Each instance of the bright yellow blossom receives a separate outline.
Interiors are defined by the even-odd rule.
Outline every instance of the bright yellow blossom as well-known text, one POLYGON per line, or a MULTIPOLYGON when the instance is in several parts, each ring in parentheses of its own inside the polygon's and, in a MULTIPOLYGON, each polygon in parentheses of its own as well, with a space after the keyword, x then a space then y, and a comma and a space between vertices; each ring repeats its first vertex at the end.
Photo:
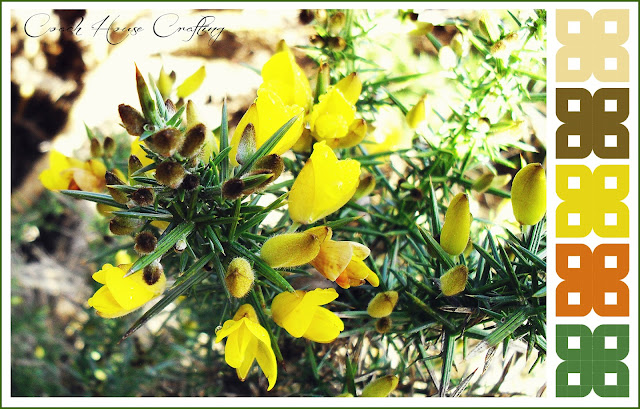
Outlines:
POLYGON ((331 88, 323 95, 319 96, 319 102, 314 106, 307 118, 310 128, 311 133, 317 140, 330 140, 343 138, 348 135, 354 121, 356 121, 355 115, 356 111, 355 104, 358 99, 362 89, 362 83, 355 73, 353 73, 338 82, 335 86, 331 88))
POLYGON ((142 306, 146 303, 164 292, 166 285, 166 278, 163 272, 156 274, 145 274, 142 269, 127 277, 124 277, 132 264, 120 265, 116 267, 110 264, 105 264, 100 271, 93 274, 93 279, 103 285, 88 301, 89 306, 95 308, 98 315, 104 318, 114 318, 126 315, 142 306))
POLYGON ((103 190, 106 185, 105 179, 106 167, 101 161, 95 160, 81 161, 74 158, 67 157, 59 152, 52 150, 49 155, 49 160, 50 168, 43 171, 38 177, 46 189, 55 191, 60 190, 79 190, 95 192, 99 192, 103 190))
POLYGON ((344 327, 342 320, 329 310, 320 306, 328 303, 336 299, 338 295, 334 289, 317 289, 307 292, 299 290, 293 293, 283 292, 277 295, 272 302, 271 309, 274 322, 296 338, 303 337, 315 342, 328 343, 336 339, 344 327))
POLYGON ((348 288, 364 284, 365 280, 375 287, 379 286, 379 279, 376 274, 367 267, 363 260, 369 256, 370 252, 369 248, 359 243, 348 241, 343 241, 325 240, 320 247, 319 254, 310 262, 323 276, 332 281, 335 281, 341 288, 348 288))
POLYGON ((281 41, 278 45, 278 50, 263 66, 261 74, 263 79, 263 83, 260 88, 264 88, 269 89, 278 94, 284 104, 289 106, 296 105, 307 110, 309 109, 313 100, 312 93, 308 79, 302 70, 296 62, 292 53, 284 41, 281 41))
POLYGON ((238 378, 244 382, 254 361, 257 360, 258 364, 267 378, 269 383, 268 390, 272 389, 276 382, 277 374, 277 365, 275 355, 272 349, 270 339, 266 329, 260 325, 255 311, 251 305, 245 304, 238 309, 232 320, 227 320, 216 334, 216 344, 228 336, 225 347, 225 360, 229 366, 236 368, 238 378))
POLYGON ((258 89, 258 96, 255 101, 250 107, 240 121, 234 133, 230 143, 232 147, 229 155, 231 162, 234 166, 239 166, 236 157, 241 137, 245 129, 249 123, 254 125, 256 142, 255 147, 258 148, 264 144, 275 132, 294 116, 299 115, 299 117, 276 146, 269 153, 274 153, 281 155, 292 147, 302 134, 303 126, 303 115, 304 109, 296 105, 285 105, 279 95, 270 89, 266 88, 258 89))
POLYGON ((315 144, 313 152, 294 182, 289 195, 289 212, 292 220, 304 224, 309 224, 330 214, 339 209, 348 202, 355 192, 359 183, 360 169, 360 163, 352 159, 338 160, 329 146, 324 141, 315 144))

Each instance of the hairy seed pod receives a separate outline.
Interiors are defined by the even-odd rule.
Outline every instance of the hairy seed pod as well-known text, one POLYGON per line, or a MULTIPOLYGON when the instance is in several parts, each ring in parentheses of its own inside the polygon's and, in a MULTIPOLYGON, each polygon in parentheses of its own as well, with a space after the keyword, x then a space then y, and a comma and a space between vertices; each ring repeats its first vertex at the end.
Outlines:
POLYGON ((532 163, 521 169, 516 175, 513 180, 511 191, 513 212, 516 219, 521 225, 534 225, 542 219, 546 211, 546 179, 544 169, 540 163, 532 163))
POLYGON ((119 190, 115 188, 109 187, 109 185, 125 185, 125 183, 120 179, 111 171, 107 171, 105 174, 105 180, 107 187, 109 193, 115 201, 122 204, 126 204, 129 200, 127 194, 123 191, 119 190))
POLYGON ((163 267, 161 263, 157 260, 156 260, 144 268, 143 273, 143 279, 148 285, 152 285, 156 283, 161 277, 163 273, 163 267))
POLYGON ((156 249, 157 243, 157 239, 154 234, 147 230, 146 230, 137 234, 134 240, 134 249, 137 253, 142 254, 148 254, 152 252, 156 249))
POLYGON ((238 257, 233 259, 229 265, 225 277, 225 282, 228 289, 232 296, 236 298, 241 298, 245 296, 253 286, 254 280, 254 273, 249 263, 246 259, 238 257))
POLYGON ((163 185, 176 189, 180 186, 184 179, 186 172, 182 165, 176 162, 170 160, 160 163, 157 167, 155 176, 157 181, 163 185))
POLYGON ((186 158, 190 158, 198 154, 204 145, 206 133, 206 128, 204 124, 200 123, 188 130, 184 138, 184 141, 180 149, 179 153, 186 158))
POLYGON ((140 136, 144 131, 144 126, 147 122, 141 113, 134 108, 128 105, 124 104, 120 104, 118 107, 119 114, 126 131, 133 136, 140 136))
POLYGON ((226 181, 222 186, 222 194, 224 198, 232 200, 236 199, 242 196, 245 188, 245 184, 241 179, 237 178, 231 178, 226 181))
POLYGON ((345 40, 341 37, 330 37, 327 44, 330 49, 334 51, 342 51, 346 48, 347 44, 345 40))
POLYGON ((314 14, 313 10, 305 9, 304 9, 300 11, 299 18, 300 23, 304 25, 310 24, 314 19, 314 14))
POLYGON ((388 333, 392 326, 392 320, 388 317, 383 317, 379 319, 378 319, 375 324, 376 331, 381 334, 383 334, 388 333))
POLYGON ((313 34, 309 39, 310 43, 314 46, 319 48, 323 48, 326 44, 326 43, 325 39, 321 36, 317 34, 313 34))
POLYGON ((117 147, 114 139, 108 136, 104 138, 103 145, 103 152, 105 156, 105 157, 109 158, 113 156, 117 147))
POLYGON ((460 192, 453 198, 445 215, 445 221, 441 231, 440 244, 444 251, 451 255, 458 255, 462 253, 466 246, 469 238, 471 219, 468 196, 460 192))
POLYGON ((398 300, 398 293, 395 291, 387 291, 378 294, 370 301, 367 308, 367 312, 371 317, 376 318, 380 318, 385 317, 391 314, 398 300))
POLYGON ((142 206, 150 206, 154 204, 155 196, 153 189, 149 188, 140 188, 131 194, 131 198, 137 205, 142 206))
POLYGON ((112 234, 117 235, 127 235, 138 229, 144 222, 140 219, 132 218, 128 218, 120 216, 116 216, 115 218, 110 221, 109 228, 112 234))
POLYGON ((365 386, 362 392, 361 397, 386 397, 397 387, 399 380, 398 376, 392 375, 389 375, 379 378, 365 386))
POLYGON ((104 154, 103 148, 100 142, 97 138, 92 138, 90 141, 90 149, 91 157, 95 158, 99 158, 100 157, 104 154))
POLYGON ((252 123, 248 123, 243 132, 239 141, 236 157, 237 162, 242 165, 248 161, 252 157, 255 152, 257 148, 256 135, 255 127, 252 123))
POLYGON ((135 155, 130 155, 128 162, 128 174, 130 178, 136 171, 140 170, 143 166, 143 165, 139 158, 135 155))
POLYGON ((149 148, 160 155, 168 157, 173 155, 180 147, 182 143, 182 134, 177 128, 166 128, 159 131, 145 140, 146 143, 149 148))
POLYGON ((192 190, 199 186, 200 184, 200 179, 197 175, 191 174, 187 174, 189 175, 186 175, 180 187, 186 190, 192 190))
POLYGON ((461 293, 465 289, 467 281, 468 275, 468 268, 464 265, 458 265, 447 271, 440 279, 440 287, 443 295, 448 296, 452 296, 461 293))

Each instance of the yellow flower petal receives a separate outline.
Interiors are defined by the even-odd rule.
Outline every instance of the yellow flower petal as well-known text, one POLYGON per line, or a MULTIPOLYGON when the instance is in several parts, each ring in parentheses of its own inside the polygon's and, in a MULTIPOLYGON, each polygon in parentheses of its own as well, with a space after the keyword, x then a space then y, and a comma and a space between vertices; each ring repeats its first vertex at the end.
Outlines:
POLYGON ((336 84, 335 88, 341 91, 345 98, 351 105, 355 105, 361 93, 362 89, 362 83, 355 72, 342 79, 336 84))
POLYGON ((181 84, 177 88, 176 93, 179 98, 184 98, 188 96, 194 92, 200 87, 204 80, 206 76, 206 71, 204 66, 202 66, 194 73, 190 76, 181 84))
POLYGON ((113 296, 106 286, 99 288, 96 292, 88 301, 88 305, 94 308, 99 316, 106 318, 116 318, 125 315, 131 311, 123 309, 113 296))
POLYGON ((310 106, 313 98, 308 79, 296 62, 294 57, 288 47, 284 46, 282 50, 273 55, 263 66, 261 74, 263 79, 263 83, 261 87, 272 89, 278 94, 286 105, 296 105, 308 109, 310 106))
POLYGON ((344 329, 344 323, 337 315, 325 308, 316 308, 315 313, 312 319, 313 325, 310 326, 304 334, 304 337, 312 341, 322 343, 328 343, 334 341, 344 329))
POLYGON ((266 88, 258 90, 258 96, 253 104, 245 114, 239 123, 232 137, 230 144, 232 148, 229 155, 231 162, 234 166, 238 166, 236 156, 240 139, 244 130, 249 123, 253 124, 256 134, 256 149, 261 146, 281 127, 293 117, 298 115, 298 118, 276 146, 269 153, 274 153, 281 155, 292 147, 296 142, 302 133, 304 116, 303 118, 304 108, 294 105, 285 105, 277 94, 271 90, 266 88))
POLYGON ((332 213, 342 207, 354 194, 359 182, 360 170, 360 164, 353 159, 339 160, 325 142, 319 142, 314 145, 314 151, 294 182, 289 195, 289 212, 292 220, 304 224, 309 224, 332 213))
POLYGON ((228 336, 232 333, 238 330, 238 329, 243 323, 239 320, 226 320, 221 329, 216 332, 216 343, 221 342, 224 338, 228 336))
POLYGON ((277 363, 275 355, 271 347, 267 346, 262 343, 258 343, 255 356, 258 364, 267 378, 268 380, 268 389, 266 390, 271 390, 274 386, 276 382, 277 376, 277 363))
POLYGON ((537 163, 533 163, 524 167, 516 174, 512 184, 511 194, 512 198, 512 205, 515 218, 520 224, 527 225, 534 225, 542 219, 546 211, 546 179, 544 170, 541 164, 537 163))
POLYGON ((319 139, 332 139, 345 137, 349 131, 349 127, 355 118, 355 106, 349 102, 338 88, 334 87, 327 93, 321 96, 318 103, 314 106, 309 116, 309 124, 312 135, 319 139))
POLYGON ((126 272, 116 267, 105 270, 106 285, 119 304, 126 310, 132 310, 143 305, 154 297, 154 294, 142 285, 131 278, 136 275, 142 275, 142 271, 136 272, 132 276, 125 278, 126 272))
POLYGON ((317 289, 307 292, 304 296, 304 302, 317 306, 324 305, 329 303, 338 298, 338 294, 335 289, 331 288, 325 289, 317 289))
POLYGON ((275 323, 286 330, 293 336, 297 338, 301 337, 307 330, 311 323, 313 316, 313 310, 314 306, 304 301, 304 292, 299 290, 294 293, 283 292, 274 297, 272 304, 272 315, 275 323), (300 298, 300 301, 296 301, 292 294, 300 298))
POLYGON ((353 254, 353 248, 350 242, 329 240, 323 243, 318 254, 311 263, 321 274, 330 280, 333 281, 346 269, 352 258, 353 254))
POLYGON ((143 150, 141 146, 144 142, 140 142, 139 138, 137 136, 133 142, 132 140, 131 147, 131 155, 136 155, 144 167, 154 163, 154 161, 146 156, 146 152, 143 150))

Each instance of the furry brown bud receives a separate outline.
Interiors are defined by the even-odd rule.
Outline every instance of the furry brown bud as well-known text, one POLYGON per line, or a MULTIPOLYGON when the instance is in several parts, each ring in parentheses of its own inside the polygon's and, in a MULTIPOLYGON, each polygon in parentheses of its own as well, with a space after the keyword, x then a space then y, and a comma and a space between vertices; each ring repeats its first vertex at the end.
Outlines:
POLYGON ((199 186, 200 184, 200 180, 198 176, 193 174, 190 174, 186 175, 180 187, 186 190, 192 190, 199 186))
POLYGON ((145 230, 137 234, 134 240, 134 250, 140 254, 148 254, 152 252, 156 249, 157 243, 157 238, 149 231, 145 230))
POLYGON ((222 186, 222 195, 227 199, 236 199, 242 196, 245 188, 245 184, 241 179, 235 178, 231 178, 225 182, 222 186))
POLYGON ((182 134, 177 128, 165 128, 145 140, 148 147, 155 152, 166 157, 171 156, 178 150, 182 142, 182 134))
POLYGON ((116 148, 116 144, 114 139, 110 137, 105 137, 103 143, 103 152, 105 156, 109 158, 112 157, 115 152, 116 148))
POLYGON ((190 158, 198 154, 204 145, 206 133, 206 128, 204 124, 200 123, 189 129, 186 134, 182 146, 179 151, 181 155, 185 157, 190 158))
POLYGON ((117 216, 110 221, 109 228, 112 234, 119 235, 126 235, 130 234, 138 228, 144 223, 141 219, 132 218, 128 218, 117 216))
POLYGON ((149 188, 140 188, 131 194, 131 198, 137 205, 142 206, 150 206, 154 204, 155 195, 153 189, 149 188))
POLYGON ((163 267, 160 262, 156 260, 149 265, 144 268, 143 273, 143 280, 149 285, 153 285, 159 281, 163 273, 163 267))
POLYGON ((140 136, 144 131, 144 126, 146 123, 146 121, 142 114, 134 108, 128 105, 120 104, 118 108, 119 114, 121 118, 123 124, 127 132, 128 133, 133 136, 140 136))
POLYGON ((176 162, 170 160, 160 163, 157 167, 155 176, 157 181, 163 185, 176 189, 180 186, 184 179, 186 172, 182 165, 176 162))

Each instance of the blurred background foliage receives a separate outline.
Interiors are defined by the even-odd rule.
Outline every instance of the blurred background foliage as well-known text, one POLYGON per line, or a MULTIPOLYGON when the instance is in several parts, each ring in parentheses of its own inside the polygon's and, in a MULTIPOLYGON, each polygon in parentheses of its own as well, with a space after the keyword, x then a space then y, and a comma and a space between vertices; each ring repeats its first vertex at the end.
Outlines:
MULTIPOLYGON (((166 40, 142 45, 132 37, 114 46, 98 39, 80 40, 68 32, 56 32, 37 38, 26 37, 22 28, 32 10, 12 13, 12 272, 12 396, 331 396, 358 390, 374 378, 393 373, 401 379, 392 396, 534 396, 544 394, 545 316, 545 224, 521 231, 511 215, 508 180, 526 163, 545 161, 545 12, 540 10, 346 10, 230 11, 208 11, 225 30, 212 46, 204 36, 188 42, 166 40), (371 126, 365 142, 343 151, 341 156, 356 158, 376 182, 373 192, 328 217, 336 238, 356 240, 373 249, 369 265, 381 279, 380 290, 365 286, 343 291, 335 304, 347 327, 338 340, 326 345, 280 335, 280 327, 274 326, 285 361, 275 389, 267 393, 265 378, 254 368, 245 383, 224 362, 222 344, 214 344, 215 330, 232 313, 216 285, 202 284, 155 316, 135 335, 118 342, 140 313, 113 320, 100 319, 85 302, 97 287, 90 274, 132 243, 108 234, 108 219, 96 215, 95 206, 43 190, 36 176, 47 166, 45 153, 53 148, 69 155, 88 156, 85 122, 99 137, 114 136, 119 147, 115 162, 127 163, 129 138, 118 125, 117 104, 137 102, 132 77, 134 59, 143 72, 156 74, 162 64, 182 79, 204 64, 208 77, 193 98, 212 127, 220 125, 222 100, 227 95, 230 127, 235 126, 254 98, 260 80, 259 71, 282 37, 294 50, 297 60, 314 85, 318 63, 329 63, 332 83, 356 70, 364 84, 357 111, 371 126), (470 192, 473 246, 457 261, 438 253, 436 244, 447 202, 459 191, 470 192), (389 332, 376 332, 376 320, 366 315, 367 304, 376 293, 390 288, 401 293, 389 332), (465 262, 471 272, 465 297, 439 296, 437 280, 452 263, 465 262), (404 115, 422 101, 426 118, 414 130, 404 115)), ((285 156, 289 177, 266 190, 276 195, 284 193, 309 156, 303 152, 285 156)), ((106 13, 92 10, 52 10, 51 17, 62 25, 73 25, 79 18, 96 19, 106 13)), ((286 231, 287 214, 276 214, 261 232, 265 236, 286 231)), ((120 13, 129 24, 147 24, 163 12, 120 13)), ((296 286, 329 284, 307 271, 300 271, 296 286)), ((205 12, 183 12, 194 19, 205 12)), ((275 292, 267 287, 265 298, 271 299, 275 292)))

